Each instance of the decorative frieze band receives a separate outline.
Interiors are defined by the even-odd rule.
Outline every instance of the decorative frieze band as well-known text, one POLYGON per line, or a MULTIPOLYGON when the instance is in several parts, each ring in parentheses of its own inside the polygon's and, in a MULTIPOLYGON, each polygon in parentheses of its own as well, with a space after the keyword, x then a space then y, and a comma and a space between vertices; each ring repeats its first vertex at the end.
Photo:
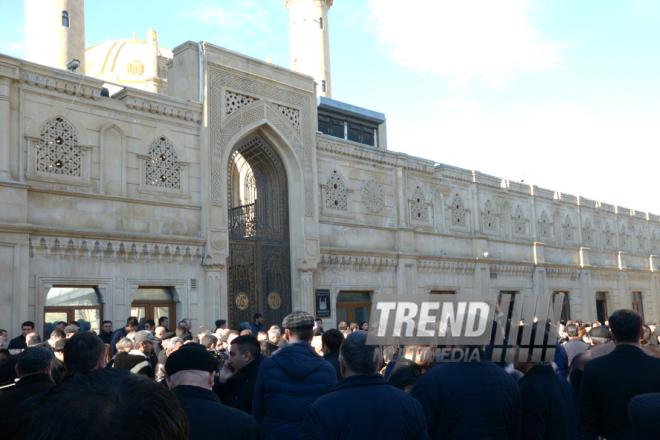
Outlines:
POLYGON ((100 99, 101 87, 92 87, 79 82, 71 81, 59 78, 25 70, 21 70, 19 82, 53 91, 74 95, 78 94, 78 97, 96 100, 100 99), (77 91, 80 86, 80 92, 77 91))
POLYGON ((534 271, 534 267, 530 266, 508 265, 502 265, 494 264, 490 266, 490 272, 505 276, 531 276, 534 271))
POLYGON ((203 256, 203 247, 195 246, 174 245, 133 242, 89 240, 77 238, 60 238, 32 236, 29 241, 30 251, 30 257, 41 256, 48 258, 92 259, 114 261, 136 262, 140 261, 147 262, 151 261, 173 263, 201 264, 203 256))
POLYGON ((353 271, 393 272, 396 268, 397 264, 397 260, 393 259, 372 257, 363 257, 332 255, 322 255, 318 265, 319 268, 333 270, 355 270, 353 271))
POLYGON ((566 268, 554 268, 550 267, 546 269, 546 276, 552 278, 567 278, 569 279, 574 277, 578 277, 580 273, 580 269, 566 268))
POLYGON ((200 112, 173 105, 163 103, 138 97, 127 96, 121 100, 123 100, 128 108, 136 110, 165 116, 196 123, 199 124, 202 119, 202 113, 200 112))
POLYGON ((609 280, 613 279, 617 279, 619 275, 619 271, 617 270, 608 271, 602 270, 592 270, 590 273, 592 278, 606 279, 609 280))
POLYGON ((423 260, 418 262, 417 267, 418 272, 425 273, 446 273, 462 275, 473 275, 475 268, 475 263, 454 262, 446 261, 433 261, 423 260))

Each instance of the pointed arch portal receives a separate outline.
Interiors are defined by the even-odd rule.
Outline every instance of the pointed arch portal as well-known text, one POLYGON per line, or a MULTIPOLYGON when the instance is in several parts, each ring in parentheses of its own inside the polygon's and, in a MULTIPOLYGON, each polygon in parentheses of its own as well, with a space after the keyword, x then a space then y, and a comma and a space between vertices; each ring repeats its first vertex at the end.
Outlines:
POLYGON ((281 323, 284 317, 291 312, 291 296, 288 209, 287 176, 281 160, 271 146, 257 133, 238 143, 230 154, 227 171, 229 247, 228 288, 228 303, 230 328, 237 328, 241 322, 252 322, 253 313, 263 313, 265 328, 281 323))

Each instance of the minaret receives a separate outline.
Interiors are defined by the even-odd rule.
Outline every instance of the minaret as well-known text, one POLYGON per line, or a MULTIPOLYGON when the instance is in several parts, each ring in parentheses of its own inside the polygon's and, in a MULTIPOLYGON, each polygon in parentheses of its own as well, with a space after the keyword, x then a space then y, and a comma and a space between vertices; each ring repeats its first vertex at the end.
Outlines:
POLYGON ((67 63, 74 59, 80 60, 81 65, 77 69, 75 73, 81 74, 85 72, 85 45, 84 0, 25 0, 25 26, 26 60, 61 69, 66 69, 67 63))
POLYGON ((158 38, 157 33, 151 25, 151 28, 147 34, 147 43, 149 58, 145 60, 145 81, 149 89, 153 92, 158 92, 159 81, 158 78, 158 38))
POLYGON ((311 75, 317 83, 317 95, 330 98, 332 93, 330 62, 328 19, 328 11, 334 0, 283 0, 289 11, 290 45, 290 66, 292 70, 311 75))

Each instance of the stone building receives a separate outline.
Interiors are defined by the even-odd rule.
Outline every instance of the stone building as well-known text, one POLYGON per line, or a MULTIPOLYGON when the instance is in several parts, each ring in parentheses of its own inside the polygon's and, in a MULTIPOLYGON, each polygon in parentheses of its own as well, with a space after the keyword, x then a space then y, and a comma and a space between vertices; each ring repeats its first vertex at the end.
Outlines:
MULTIPOLYGON (((621 307, 637 308, 651 321, 659 319, 657 255, 660 249, 660 217, 417 158, 388 150, 385 115, 329 99, 330 77, 324 70, 310 71, 314 78, 205 43, 186 42, 175 48, 159 78, 167 78, 167 87, 148 91, 66 70, 67 58, 45 62, 0 56, 0 326, 16 335, 23 320, 34 320, 41 333, 57 321, 79 320, 94 330, 107 318, 120 327, 132 313, 146 319, 167 316, 173 321, 190 316, 194 328, 227 317, 234 326, 260 311, 268 324, 277 323, 291 310, 306 310, 323 317, 327 329, 341 320, 366 321, 371 300, 380 293, 565 293, 565 317, 594 321, 621 307), (118 88, 110 97, 101 96, 107 86, 118 88), (317 88, 325 81, 326 96, 317 88)), ((287 8, 308 2, 309 18, 321 36, 313 40, 329 54, 326 38, 330 0, 286 0, 287 8)), ((54 17, 60 27, 82 22, 83 0, 51 0, 59 5, 54 17)), ((85 51, 76 48, 63 53, 79 56, 84 69, 85 51)), ((53 33, 60 45, 69 45, 70 35, 53 33)))

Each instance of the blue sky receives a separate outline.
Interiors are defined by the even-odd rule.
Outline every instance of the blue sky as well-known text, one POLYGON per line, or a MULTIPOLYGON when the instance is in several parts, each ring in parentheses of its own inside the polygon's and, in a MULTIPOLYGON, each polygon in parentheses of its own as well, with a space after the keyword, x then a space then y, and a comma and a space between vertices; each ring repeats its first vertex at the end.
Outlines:
MULTIPOLYGON (((660 172, 660 0, 410 0, 335 0, 329 19, 333 98, 387 114, 389 146, 393 150, 509 179, 531 181, 542 187, 660 215, 660 172)), ((169 0, 115 1, 86 0, 86 39, 88 47, 109 39, 129 38, 134 31, 144 40, 150 25, 158 32, 160 45, 171 49, 187 40, 205 41, 264 60, 269 55, 274 63, 288 68, 288 13, 281 0, 169 0)), ((23 58, 24 8, 22 0, 0 0, 0 52, 23 58)))

